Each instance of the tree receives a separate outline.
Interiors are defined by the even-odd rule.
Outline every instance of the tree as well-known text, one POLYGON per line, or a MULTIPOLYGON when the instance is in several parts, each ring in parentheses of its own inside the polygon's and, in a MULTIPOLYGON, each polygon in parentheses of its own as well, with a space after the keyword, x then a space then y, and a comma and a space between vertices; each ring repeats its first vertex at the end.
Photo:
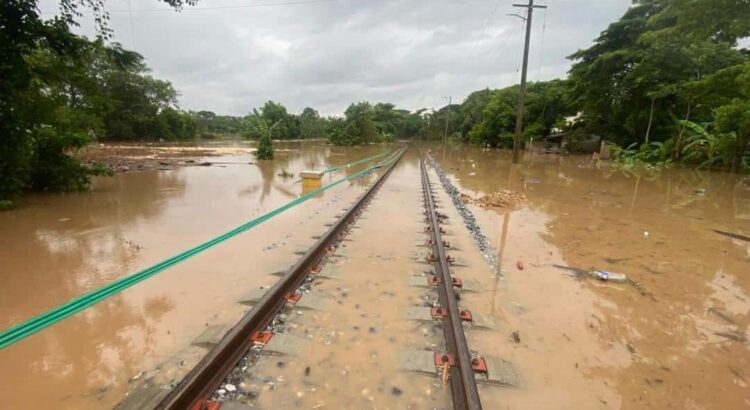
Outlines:
POLYGON ((482 122, 484 118, 484 111, 490 100, 491 96, 491 91, 487 88, 482 90, 471 93, 461 105, 461 109, 463 120, 461 123, 461 133, 464 139, 468 139, 471 130, 482 122))
POLYGON ((685 38, 689 40, 702 40, 709 39, 715 41, 728 43, 734 46, 738 39, 750 36, 750 5, 747 1, 729 0, 659 0, 663 7, 660 13, 654 16, 650 21, 650 25, 663 28, 661 35, 678 38, 685 38))
MULTIPOLYGON (((516 108, 519 95, 519 86, 512 86, 498 90, 484 90, 473 93, 465 100, 460 109, 463 116, 460 128, 465 138, 475 144, 508 147, 512 146, 512 139, 514 135, 516 116, 516 108)), ((568 87, 566 82, 562 80, 554 80, 547 82, 528 83, 526 101, 526 109, 527 123, 522 137, 526 140, 547 135, 566 116, 576 112, 568 103, 568 87)))
MULTIPOLYGON (((372 105, 366 101, 354 104, 350 104, 345 113, 345 119, 342 127, 332 129, 331 140, 335 145, 351 145, 368 144, 375 141, 378 134, 375 122, 373 118, 374 114, 372 105)), ((337 121, 333 122, 338 126, 343 124, 337 121)))
POLYGON ((750 103, 748 99, 735 99, 730 104, 719 107, 716 111, 716 120, 715 120, 717 131, 730 135, 733 143, 731 158, 731 171, 737 172, 743 167, 750 167, 750 148, 748 144, 750 141, 750 103))
POLYGON ((422 128, 423 121, 421 114, 423 110, 419 110, 413 113, 406 110, 396 110, 400 117, 400 121, 398 126, 397 135, 397 139, 412 139, 417 137, 422 128))
POLYGON ((261 138, 263 134, 257 132, 257 128, 253 124, 253 117, 258 117, 268 124, 279 124, 273 129, 271 138, 276 139, 295 139, 300 138, 301 133, 299 120, 294 116, 288 113, 286 109, 282 104, 269 100, 259 109, 253 109, 252 113, 245 117, 246 126, 243 134, 245 137, 257 139, 261 138))
POLYGON ((240 134, 243 128, 243 119, 239 117, 223 115, 218 115, 211 111, 190 112, 191 117, 193 118, 196 124, 196 134, 204 138, 212 138, 220 134, 226 135, 229 134, 233 135, 240 134))
MULTIPOLYGON (((113 67, 124 71, 139 62, 137 53, 128 52, 115 44, 105 47, 101 41, 91 42, 72 34, 69 29, 80 15, 77 7, 84 5, 92 8, 99 33, 104 39, 111 34, 106 24, 108 18, 103 7, 103 0, 60 0, 61 16, 45 21, 39 16, 37 0, 4 0, 0 5, 0 201, 6 204, 24 189, 68 190, 86 188, 91 175, 102 172, 100 168, 81 165, 67 153, 96 138, 103 128, 102 115, 106 112, 108 100, 102 93, 102 67, 113 67)), ((171 6, 180 7, 184 4, 193 4, 194 0, 165 0, 171 6)))
POLYGON ((273 159, 274 155, 273 152, 272 141, 269 133, 260 138, 257 149, 255 153, 257 160, 268 160, 273 159))
POLYGON ((494 93, 485 107, 482 112, 481 122, 476 125, 469 131, 468 136, 470 141, 475 144, 508 147, 512 145, 513 131, 516 115, 516 104, 518 97, 518 87, 513 87, 504 89, 494 93))
POLYGON ((325 126, 324 122, 320 117, 317 111, 310 107, 306 107, 299 116, 299 125, 301 137, 305 138, 316 139, 325 138, 325 126))
POLYGON ((656 1, 639 2, 628 10, 620 20, 611 24, 596 40, 593 46, 585 50, 581 50, 569 57, 574 63, 569 73, 573 103, 583 112, 587 131, 624 143, 634 138, 635 131, 632 127, 638 122, 633 119, 639 117, 643 107, 649 107, 650 99, 644 98, 642 93, 634 96, 630 89, 622 85, 625 78, 638 61, 637 47, 640 35, 645 32, 649 18, 661 10, 661 5, 656 1))
MULTIPOLYGON (((733 47, 739 33, 748 33, 747 24, 723 10, 719 12, 716 8, 727 2, 719 0, 682 0, 638 0, 620 20, 610 25, 589 49, 579 51, 570 57, 575 62, 570 71, 570 81, 574 106, 584 113, 584 128, 587 132, 599 134, 610 140, 625 144, 657 141, 668 142, 672 147, 676 159, 683 144, 684 122, 678 123, 674 118, 708 120, 712 117, 712 109, 700 101, 704 96, 696 92, 693 83, 714 72, 743 62, 748 57, 733 47), (701 18, 702 29, 695 27, 696 9, 704 9, 706 18, 701 18)), ((750 3, 736 4, 737 17, 750 13, 750 3)))
POLYGON ((255 155, 258 160, 268 160, 273 159, 274 156, 271 137, 273 130, 281 124, 284 119, 282 118, 270 125, 265 119, 260 116, 254 116, 251 120, 251 126, 260 136, 258 147, 255 153, 255 155))

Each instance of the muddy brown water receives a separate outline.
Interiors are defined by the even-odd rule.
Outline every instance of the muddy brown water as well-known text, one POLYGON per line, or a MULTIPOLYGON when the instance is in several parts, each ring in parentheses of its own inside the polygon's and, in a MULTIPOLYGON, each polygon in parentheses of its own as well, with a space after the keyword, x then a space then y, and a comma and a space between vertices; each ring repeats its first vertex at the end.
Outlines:
MULTIPOLYGON (((446 235, 458 264, 453 274, 480 284, 481 291, 462 294, 461 305, 497 323, 494 329, 467 329, 467 339, 473 351, 513 361, 522 379, 519 388, 480 387, 484 408, 742 408, 750 406, 750 333, 750 244, 718 235, 711 228, 750 235, 750 183, 730 174, 673 169, 639 177, 592 164, 587 158, 528 156, 522 165, 511 166, 507 152, 464 146, 427 145, 453 184, 473 198, 507 188, 526 194, 528 204, 515 210, 488 210, 469 205, 498 257, 502 274, 497 274, 480 253, 434 171, 429 171, 443 212, 449 216, 446 235), (553 265, 622 272, 639 286, 580 279, 553 265)), ((97 181, 91 193, 70 195, 26 196, 18 210, 0 214, 0 325, 4 328, 174 254, 293 199, 302 188, 276 174, 337 165, 380 152, 384 147, 334 148, 314 143, 289 143, 279 147, 276 161, 261 165, 232 165, 122 174, 97 181)), ((204 351, 189 344, 207 325, 233 323, 248 308, 235 302, 246 290, 272 284, 278 266, 294 261, 336 215, 363 191, 366 181, 336 188, 233 239, 0 352, 0 397, 13 408, 110 408, 148 377, 166 384, 184 374, 204 351)), ((409 286, 409 277, 430 269, 419 260, 424 256, 418 157, 411 149, 377 194, 337 258, 324 268, 338 271, 338 279, 317 281, 314 289, 326 302, 322 309, 289 314, 288 332, 306 340, 295 358, 262 356, 241 387, 253 392, 250 403, 265 408, 450 408, 449 395, 436 379, 399 370, 402 352, 441 348, 440 333, 434 327, 404 320, 405 309, 426 303, 425 290, 409 286)), ((224 162, 248 162, 248 156, 227 156, 224 162)), ((339 178, 348 170, 325 178, 339 178)))
POLYGON ((451 148, 430 147, 460 191, 475 197, 507 188, 526 194, 528 206, 512 211, 489 211, 470 206, 498 253, 505 273, 498 281, 495 293, 487 302, 508 324, 507 330, 519 330, 521 342, 513 345, 511 356, 520 364, 527 384, 525 389, 505 392, 501 398, 508 406, 518 408, 745 408, 750 406, 750 347, 747 342, 750 311, 750 243, 713 233, 712 228, 747 235, 750 230, 750 180, 743 176, 672 168, 655 175, 624 174, 604 165, 598 167, 586 157, 554 157, 528 156, 522 165, 511 166, 507 153, 464 146, 451 148), (639 287, 576 279, 553 264, 586 269, 602 269, 625 274, 638 283, 639 287), (525 270, 518 270, 517 261, 523 261, 525 270))
MULTIPOLYGON (((294 199, 302 193, 302 185, 277 175, 285 170, 296 175, 303 169, 324 169, 383 152, 384 146, 343 149, 312 143, 277 144, 276 161, 261 164, 179 168, 175 170, 119 174, 114 177, 96 180, 90 193, 59 195, 33 195, 21 199, 18 210, 0 213, 0 327, 5 328, 196 245, 294 199)), ((172 358, 209 324, 235 322, 244 308, 234 302, 246 288, 277 280, 268 274, 299 257, 293 253, 314 242, 313 235, 320 234, 335 213, 361 193, 369 181, 358 181, 338 186, 242 234, 20 342, 0 351, 0 398, 12 408, 110 408, 121 400, 138 376, 166 362, 181 362, 181 357, 172 358)), ((324 182, 331 182, 355 170, 343 170, 324 176, 324 182)), ((225 162, 249 162, 252 156, 237 157, 222 157, 225 162)))

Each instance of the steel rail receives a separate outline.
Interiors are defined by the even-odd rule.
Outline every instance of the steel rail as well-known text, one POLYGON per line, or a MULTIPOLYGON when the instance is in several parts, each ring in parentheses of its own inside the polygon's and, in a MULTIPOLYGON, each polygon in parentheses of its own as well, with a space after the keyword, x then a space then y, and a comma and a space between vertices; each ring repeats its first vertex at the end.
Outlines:
POLYGON ((420 152, 420 165, 425 205, 427 212, 434 255, 436 259, 434 263, 435 273, 438 279, 438 299, 442 308, 446 311, 442 321, 447 352, 455 358, 455 365, 450 367, 450 375, 449 382, 451 387, 454 409, 470 409, 477 410, 482 408, 477 385, 472 364, 472 359, 463 329, 462 321, 453 285, 453 279, 447 257, 432 193, 428 174, 420 152))
POLYGON ((402 157, 407 147, 403 147, 391 158, 391 162, 383 173, 357 201, 269 290, 259 301, 208 353, 157 405, 155 409, 173 409, 182 410, 191 409, 202 400, 208 399, 231 372, 239 361, 253 345, 251 335, 256 331, 264 331, 286 302, 285 296, 299 287, 307 276, 321 261, 325 257, 327 249, 338 240, 340 235, 361 211, 375 192, 382 184, 402 157))

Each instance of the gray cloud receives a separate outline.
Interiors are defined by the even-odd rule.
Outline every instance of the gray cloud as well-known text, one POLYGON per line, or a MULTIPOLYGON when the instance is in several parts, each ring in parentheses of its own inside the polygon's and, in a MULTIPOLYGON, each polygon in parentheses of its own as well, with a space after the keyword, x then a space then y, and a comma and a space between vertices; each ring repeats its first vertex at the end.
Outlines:
MULTIPOLYGON (((156 76, 170 80, 181 93, 181 108, 196 110, 206 109, 225 114, 244 114, 269 99, 282 102, 294 113, 310 105, 325 114, 339 114, 352 102, 366 100, 374 102, 387 101, 408 109, 439 107, 446 103, 440 96, 453 96, 453 102, 459 102, 471 92, 485 87, 498 88, 517 83, 523 41, 521 20, 505 15, 520 11, 512 7, 513 0, 472 0, 468 1, 432 0, 337 0, 302 3, 288 0, 203 0, 194 8, 176 14, 157 0, 131 0, 132 24, 127 0, 107 1, 116 40, 143 54, 156 76), (257 7, 239 7, 273 3, 278 5, 257 7)), ((529 80, 544 80, 564 76, 571 64, 565 58, 578 49, 587 47, 598 34, 627 9, 631 0, 579 0, 553 1, 537 0, 537 4, 548 4, 549 10, 536 12, 533 24, 529 71, 529 80)), ((90 36, 94 33, 91 20, 87 14, 81 21, 80 32, 90 36)), ((56 0, 41 0, 41 11, 49 13, 56 11, 56 0)))

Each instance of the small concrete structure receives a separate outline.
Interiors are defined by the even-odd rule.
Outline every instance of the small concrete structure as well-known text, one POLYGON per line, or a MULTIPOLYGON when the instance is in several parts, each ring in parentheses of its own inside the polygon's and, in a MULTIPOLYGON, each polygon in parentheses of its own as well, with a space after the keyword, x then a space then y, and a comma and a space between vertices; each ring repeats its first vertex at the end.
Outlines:
POLYGON ((401 359, 401 365, 402 369, 407 371, 412 372, 430 375, 437 375, 437 368, 434 359, 434 352, 430 351, 412 351, 403 353, 401 359))
POLYGON ((409 307, 404 311, 404 315, 405 319, 410 320, 422 322, 429 322, 427 323, 435 322, 435 320, 432 316, 431 309, 430 307, 409 307))
POLYGON ((409 277, 409 285, 413 287, 420 287, 427 288, 435 286, 433 285, 429 284, 428 279, 426 276, 418 276, 417 275, 409 277))
POLYGON ((268 273, 269 274, 273 276, 282 276, 294 265, 291 263, 287 262, 283 262, 274 266, 268 273))
POLYGON ((253 305, 258 303, 263 296, 267 293, 270 288, 265 288, 263 289, 252 289, 240 296, 238 302, 242 304, 249 305, 253 305))
POLYGON ((323 171, 308 170, 300 172, 300 176, 302 179, 302 183, 304 188, 318 188, 321 186, 323 171))
POLYGON ((238 402, 234 401, 225 401, 221 403, 221 409, 224 410, 250 410, 257 409, 257 407, 250 406, 243 403, 238 402))
POLYGON ((340 279, 342 275, 341 269, 337 266, 332 264, 326 264, 320 273, 316 274, 316 278, 335 279, 340 279))
POLYGON ((147 387, 139 387, 133 391, 128 393, 124 400, 115 406, 114 408, 118 410, 139 410, 147 408, 155 408, 159 402, 170 392, 157 386, 149 386, 147 387))
POLYGON ((315 310, 323 310, 325 306, 326 302, 326 298, 318 292, 313 292, 304 295, 299 301, 294 304, 294 308, 298 309, 315 310))
POLYGON ((206 348, 210 348, 219 343, 219 342, 230 327, 229 325, 212 325, 207 327, 190 343, 194 346, 206 348))
POLYGON ((288 356, 292 356, 296 355, 307 340, 303 338, 284 333, 274 335, 266 346, 262 349, 262 354, 267 355, 288 356))
POLYGON ((494 330, 496 327, 495 322, 491 316, 484 315, 479 313, 472 313, 473 319, 472 317, 471 328, 494 330))
MULTIPOLYGON (((475 280, 470 279, 464 280, 462 278, 462 287, 459 289, 463 292, 479 292, 483 290, 480 282, 475 280)), ((454 274, 454 278, 458 275, 454 274)))
MULTIPOLYGON (((521 387, 521 381, 514 365, 510 361, 498 358, 489 357, 485 357, 488 370, 486 377, 486 381, 491 384, 509 387, 521 387)), ((482 381, 483 376, 477 374, 478 381, 482 381)))

